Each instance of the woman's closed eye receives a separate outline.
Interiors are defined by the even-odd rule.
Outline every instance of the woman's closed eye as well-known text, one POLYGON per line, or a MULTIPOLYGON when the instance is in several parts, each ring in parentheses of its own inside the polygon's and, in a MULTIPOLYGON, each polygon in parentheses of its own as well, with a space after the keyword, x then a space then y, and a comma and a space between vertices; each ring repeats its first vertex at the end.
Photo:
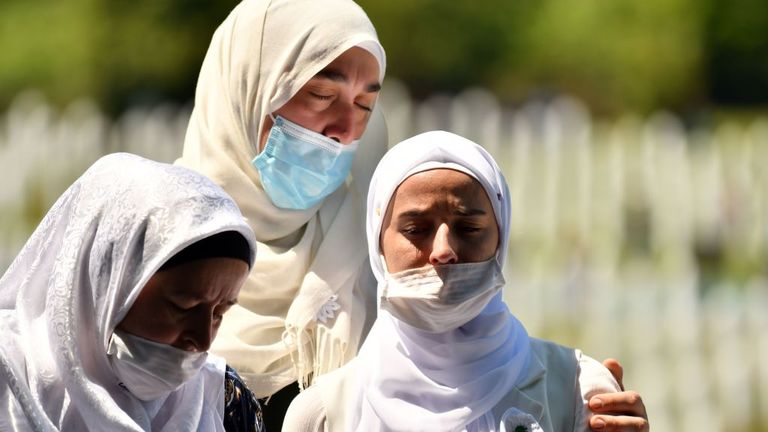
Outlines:
MULTIPOLYGON (((317 100, 325 102, 333 100, 336 96, 333 94, 325 94, 318 92, 314 92, 310 91, 309 94, 317 100)), ((365 103, 366 102, 355 101, 355 106, 359 109, 366 112, 372 112, 372 105, 365 103)))
POLYGON ((359 108, 365 111, 370 112, 371 112, 373 108, 372 107, 360 102, 355 102, 355 105, 359 108))
POLYGON ((323 101, 327 101, 333 99, 334 95, 330 94, 323 94, 315 92, 309 92, 310 95, 319 100, 323 101))
POLYGON ((184 314, 192 312, 195 309, 196 305, 192 304, 182 304, 172 301, 168 301, 168 303, 171 307, 173 311, 180 314, 184 314))

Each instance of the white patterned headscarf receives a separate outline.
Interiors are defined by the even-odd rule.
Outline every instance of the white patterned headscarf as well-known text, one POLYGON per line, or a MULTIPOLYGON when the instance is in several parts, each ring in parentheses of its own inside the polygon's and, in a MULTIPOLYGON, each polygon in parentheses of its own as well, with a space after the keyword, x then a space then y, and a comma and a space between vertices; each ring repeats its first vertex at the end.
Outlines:
POLYGON ((275 207, 263 189, 258 172, 250 163, 257 156, 264 118, 285 104, 310 79, 348 49, 357 46, 369 51, 379 62, 379 79, 384 78, 385 56, 373 26, 363 10, 351 0, 243 0, 215 32, 200 73, 194 107, 179 164, 203 172, 235 198, 260 242, 257 260, 229 320, 223 324, 211 351, 226 357, 259 397, 269 396, 290 383, 308 384, 312 378, 333 370, 355 357, 373 306, 374 290, 366 260, 364 237, 364 194, 373 168, 388 147, 382 115, 375 109, 357 150, 350 180, 317 206, 306 210, 286 210, 275 207))
POLYGON ((203 176, 185 168, 153 162, 130 154, 114 154, 100 159, 58 199, 0 281, 0 430, 135 431, 173 431, 222 430, 224 403, 224 360, 211 357, 200 372, 168 396, 154 401, 142 402, 120 388, 106 353, 112 332, 125 316, 145 284, 164 262, 189 245, 220 232, 234 231, 243 235, 251 247, 251 257, 255 256, 255 239, 234 201, 220 188, 203 176))
MULTIPOLYGON (((459 328, 445 333, 428 333, 403 324, 385 310, 379 309, 378 316, 357 360, 357 392, 348 411, 347 430, 364 431, 391 430, 426 431, 497 430, 491 409, 508 393, 525 373, 530 353, 529 337, 521 324, 509 311, 498 293, 478 316, 459 328)), ((370 185, 367 212, 367 232, 370 257, 379 257, 381 253, 379 240, 383 219, 393 195, 400 184, 413 174, 434 169, 450 169, 465 173, 480 183, 491 201, 500 234, 500 242, 496 257, 500 265, 504 264, 508 242, 511 212, 509 191, 505 180, 493 158, 480 146, 462 137, 447 132, 435 131, 421 134, 399 143, 388 152, 377 167, 370 185)), ((371 264, 380 288, 385 279, 385 270, 380 260, 372 258, 371 264)))

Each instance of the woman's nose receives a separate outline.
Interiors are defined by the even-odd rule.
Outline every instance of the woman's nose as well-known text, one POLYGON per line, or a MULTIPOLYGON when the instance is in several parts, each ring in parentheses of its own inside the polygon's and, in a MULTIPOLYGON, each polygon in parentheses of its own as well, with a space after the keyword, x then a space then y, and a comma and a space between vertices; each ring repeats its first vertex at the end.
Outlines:
POLYGON ((446 224, 442 224, 438 228, 434 238, 429 259, 431 265, 454 264, 458 262, 458 257, 456 249, 453 244, 452 246, 450 230, 446 224))
POLYGON ((357 132, 355 129, 355 113, 353 104, 350 104, 338 102, 340 105, 336 107, 328 124, 323 132, 324 135, 343 144, 350 144, 356 137, 357 132))
POLYGON ((216 333, 216 329, 214 325, 213 318, 209 316, 206 318, 197 318, 194 323, 191 323, 184 333, 183 342, 183 349, 187 351, 201 352, 209 350, 216 333))

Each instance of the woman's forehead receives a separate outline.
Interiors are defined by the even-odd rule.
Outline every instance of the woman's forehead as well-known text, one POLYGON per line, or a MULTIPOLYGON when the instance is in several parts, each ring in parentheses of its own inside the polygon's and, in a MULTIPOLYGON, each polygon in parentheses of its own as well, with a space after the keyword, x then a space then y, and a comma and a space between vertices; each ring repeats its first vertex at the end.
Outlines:
POLYGON ((418 188, 431 187, 438 190, 459 187, 478 187, 482 188, 482 185, 472 176, 464 172, 449 168, 436 168, 427 170, 420 171, 410 175, 402 181, 398 187, 398 191, 418 188))
POLYGON ((446 168, 439 168, 418 172, 406 178, 397 188, 390 202, 390 207, 396 202, 398 206, 405 205, 421 201, 452 197, 461 201, 472 202, 483 202, 491 206, 483 187, 475 178, 463 172, 446 168))

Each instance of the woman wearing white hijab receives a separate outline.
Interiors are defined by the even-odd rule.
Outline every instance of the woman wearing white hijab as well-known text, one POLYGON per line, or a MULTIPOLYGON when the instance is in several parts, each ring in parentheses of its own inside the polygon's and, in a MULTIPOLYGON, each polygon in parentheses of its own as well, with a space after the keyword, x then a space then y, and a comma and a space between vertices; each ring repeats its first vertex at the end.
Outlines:
POLYGON ((299 395, 287 413, 284 430, 331 431, 588 431, 588 398, 596 393, 621 391, 607 368, 578 351, 528 337, 523 325, 509 311, 501 296, 510 225, 510 198, 506 181, 491 156, 477 144, 458 136, 440 131, 421 134, 396 145, 385 155, 374 173, 368 196, 367 221, 368 246, 372 270, 378 282, 379 314, 357 358, 344 368, 320 378, 317 385, 299 395))
POLYGON ((101 158, 59 198, 0 281, 0 430, 72 431, 222 431, 225 424, 225 360, 206 354, 223 314, 236 299, 255 254, 255 239, 234 202, 224 191, 203 176, 188 169, 158 163, 123 153, 101 158))
POLYGON ((363 10, 351 0, 246 0, 239 4, 215 32, 199 76, 194 109, 186 137, 183 155, 176 163, 198 170, 218 183, 236 200, 258 240, 259 254, 239 299, 222 328, 212 350, 233 365, 259 397, 269 397, 286 387, 286 405, 280 410, 279 396, 270 399, 264 413, 278 417, 279 422, 292 396, 311 379, 340 367, 355 356, 375 310, 373 280, 367 267, 363 233, 364 195, 373 167, 387 147, 382 119, 374 107, 385 69, 385 56, 372 25, 363 10))

